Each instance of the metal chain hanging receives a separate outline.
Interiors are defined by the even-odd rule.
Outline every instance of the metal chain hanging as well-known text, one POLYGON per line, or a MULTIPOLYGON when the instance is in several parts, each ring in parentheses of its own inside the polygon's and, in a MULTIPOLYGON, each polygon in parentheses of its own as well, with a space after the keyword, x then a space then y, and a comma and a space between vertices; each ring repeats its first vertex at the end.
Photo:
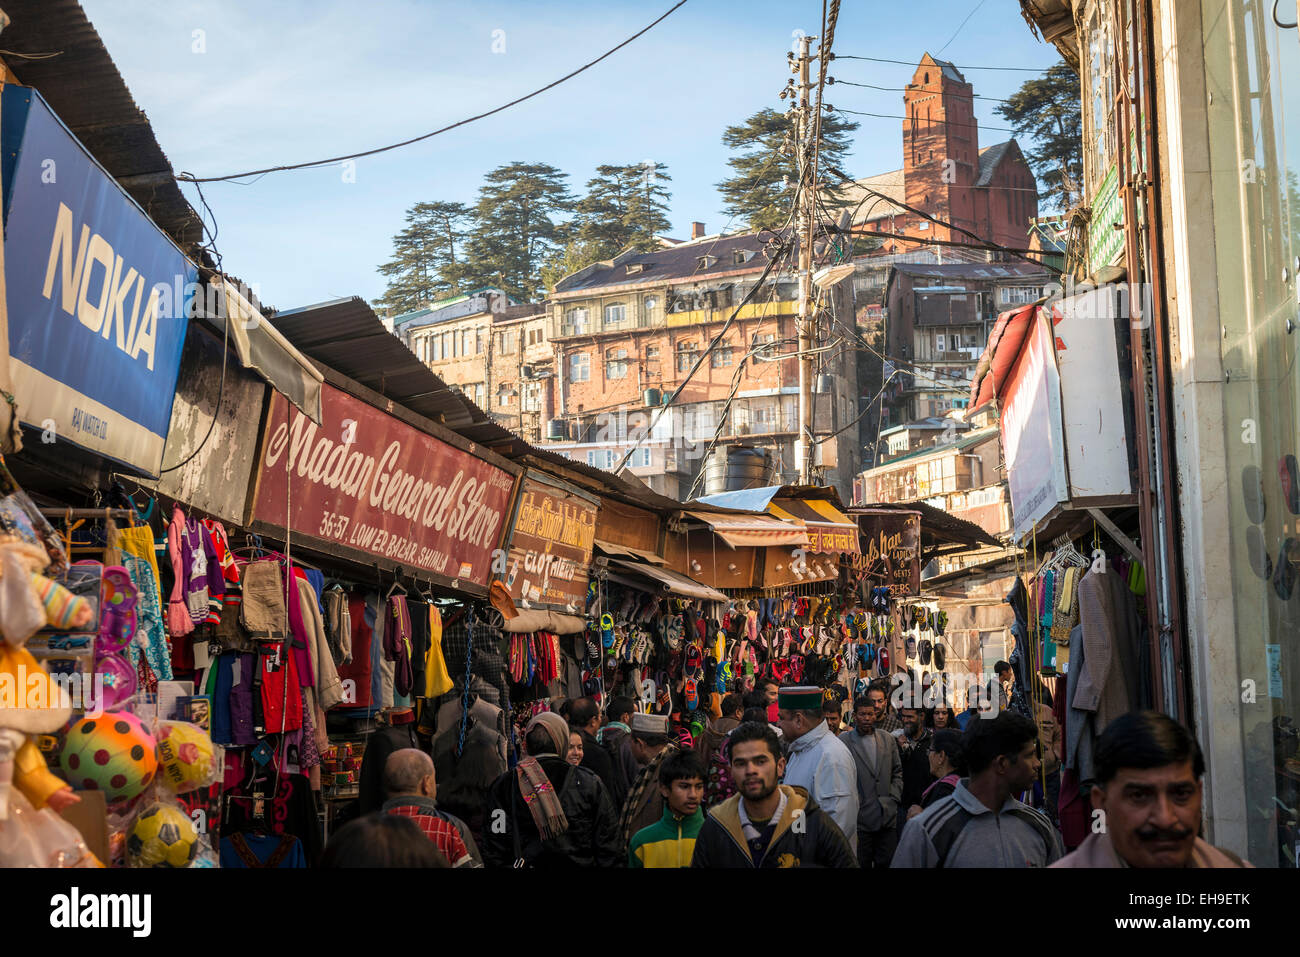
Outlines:
POLYGON ((469 715, 470 688, 475 624, 475 613, 472 603, 467 608, 466 624, 467 634, 467 645, 465 665, 465 671, 461 702, 462 708, 457 749, 457 756, 463 754, 469 715))

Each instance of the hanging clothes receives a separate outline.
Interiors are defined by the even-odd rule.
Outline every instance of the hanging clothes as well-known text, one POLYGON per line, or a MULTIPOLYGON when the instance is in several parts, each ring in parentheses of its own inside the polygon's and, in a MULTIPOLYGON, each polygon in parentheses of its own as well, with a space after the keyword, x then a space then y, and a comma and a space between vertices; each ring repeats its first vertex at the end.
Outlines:
POLYGON ((295 658, 283 642, 263 642, 259 657, 260 697, 263 714, 263 730, 269 734, 294 730, 302 726, 303 695, 295 658))
POLYGON ((455 686, 444 657, 442 645, 443 627, 441 612, 436 605, 429 604, 429 642, 425 664, 425 673, 424 696, 429 699, 434 699, 450 691, 455 686))
POLYGON ((145 525, 117 529, 123 564, 137 591, 137 629, 135 638, 128 648, 132 663, 137 667, 142 653, 150 668, 159 680, 172 680, 171 652, 164 623, 161 596, 161 581, 155 554, 152 530, 145 525))
POLYGON ((322 597, 324 623, 330 650, 336 667, 352 661, 351 620, 348 595, 342 584, 334 583, 324 590, 322 597))
POLYGON ((352 649, 352 658, 338 667, 339 678, 344 682, 351 682, 351 700, 343 702, 347 707, 371 707, 372 666, 371 649, 373 634, 373 619, 367 620, 368 605, 360 595, 352 594, 348 600, 349 629, 351 637, 352 649))
POLYGON ((409 698, 413 688, 413 671, 411 663, 412 647, 411 639, 412 629, 409 607, 405 595, 393 594, 386 600, 386 621, 384 639, 385 660, 393 664, 394 674, 394 694, 409 698))

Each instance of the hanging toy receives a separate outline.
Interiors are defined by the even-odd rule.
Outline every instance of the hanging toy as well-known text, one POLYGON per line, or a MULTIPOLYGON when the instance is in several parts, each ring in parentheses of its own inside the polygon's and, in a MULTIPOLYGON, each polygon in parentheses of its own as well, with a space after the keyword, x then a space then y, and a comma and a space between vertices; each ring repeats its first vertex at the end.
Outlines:
POLYGON ((137 716, 126 712, 104 714, 97 718, 83 718, 69 729, 61 751, 61 765, 71 782, 87 790, 103 790, 109 803, 133 798, 142 792, 153 778, 157 768, 156 741, 137 716))
POLYGON ((191 819, 177 806, 169 803, 155 803, 144 809, 132 824, 127 841, 128 861, 132 867, 186 868, 194 861, 198 847, 198 834, 191 819))

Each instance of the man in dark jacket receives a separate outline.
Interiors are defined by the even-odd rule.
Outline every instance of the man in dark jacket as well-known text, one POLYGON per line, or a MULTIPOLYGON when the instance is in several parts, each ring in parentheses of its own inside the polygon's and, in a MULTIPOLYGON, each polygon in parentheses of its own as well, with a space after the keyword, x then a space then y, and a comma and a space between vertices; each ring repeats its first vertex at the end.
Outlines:
POLYGON ((567 744, 567 730, 560 716, 547 713, 536 717, 554 720, 535 724, 523 738, 528 757, 534 759, 547 779, 563 813, 562 831, 550 837, 543 837, 530 803, 523 794, 519 769, 508 771, 497 779, 490 789, 481 844, 484 865, 491 867, 618 867, 626 862, 618 835, 616 815, 602 781, 590 770, 568 764, 561 755, 567 744))
POLYGON ((732 774, 740 791, 710 811, 697 838, 691 867, 707 868, 726 867, 857 867, 857 863, 848 842, 833 820, 824 813, 804 789, 777 784, 785 765, 777 735, 768 725, 749 721, 731 732, 729 748, 732 774))
POLYGON ((613 770, 613 783, 609 786, 611 800, 615 808, 621 808, 640 769, 630 748, 630 722, 636 706, 632 698, 618 695, 610 701, 606 714, 606 723, 597 734, 597 740, 609 756, 613 770))
POLYGON ((583 758, 580 766, 592 771, 600 778, 607 791, 612 794, 617 790, 612 763, 608 752, 600 746, 595 736, 601 725, 601 715, 599 707, 591 697, 583 697, 573 700, 568 718, 570 728, 579 734, 583 743, 583 758))
POLYGON ((898 712, 904 734, 895 736, 902 769, 902 793, 896 809, 896 835, 900 835, 907 821, 906 812, 911 806, 920 804, 923 793, 933 779, 930 773, 929 756, 932 731, 924 726, 924 712, 918 707, 901 707, 898 712))

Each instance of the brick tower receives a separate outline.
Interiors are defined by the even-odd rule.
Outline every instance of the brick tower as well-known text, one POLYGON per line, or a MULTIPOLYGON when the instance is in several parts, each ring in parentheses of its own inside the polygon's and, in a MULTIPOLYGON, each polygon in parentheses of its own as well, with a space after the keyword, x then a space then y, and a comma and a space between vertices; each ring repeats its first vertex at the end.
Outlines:
MULTIPOLYGON (((903 122, 904 171, 907 203, 940 219, 973 231, 977 229, 977 213, 973 188, 979 177, 979 152, 978 134, 973 108, 973 87, 951 63, 936 59, 927 52, 922 58, 904 94, 905 118, 903 122)), ((944 226, 920 223, 918 235, 939 240, 962 242, 967 239, 944 226)))

